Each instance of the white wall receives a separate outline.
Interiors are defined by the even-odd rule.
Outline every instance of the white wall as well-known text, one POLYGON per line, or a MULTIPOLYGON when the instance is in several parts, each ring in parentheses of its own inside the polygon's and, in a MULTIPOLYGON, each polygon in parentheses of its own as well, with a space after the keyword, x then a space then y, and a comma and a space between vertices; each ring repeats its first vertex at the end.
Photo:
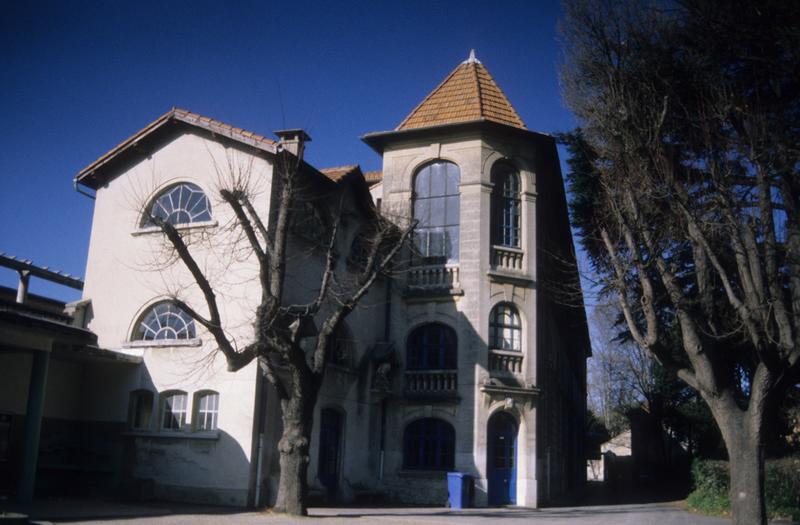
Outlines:
POLYGON ((252 338, 252 315, 260 299, 259 287, 251 284, 258 272, 243 239, 230 233, 235 216, 219 196, 219 188, 233 172, 248 174, 252 187, 255 208, 267 220, 273 166, 267 160, 189 132, 181 133, 145 158, 141 158, 97 190, 83 297, 92 300, 88 328, 97 334, 100 347, 142 356, 144 361, 137 373, 113 382, 101 376, 92 377, 95 403, 86 410, 96 417, 127 420, 129 392, 139 388, 160 392, 175 389, 187 391, 190 405, 187 426, 191 426, 193 392, 203 389, 215 390, 220 393, 219 439, 208 441, 160 436, 155 425, 152 437, 135 437, 137 462, 133 473, 135 477, 155 479, 157 490, 182 499, 191 499, 191 488, 216 488, 225 493, 219 503, 245 504, 247 494, 255 391, 256 365, 252 364, 237 372, 228 372, 212 338, 197 322, 197 346, 155 346, 127 345, 139 317, 155 302, 175 294, 202 313, 208 313, 202 295, 185 267, 173 258, 160 232, 145 232, 140 227, 143 209, 161 190, 179 182, 191 182, 201 187, 211 201, 213 222, 187 231, 192 253, 216 291, 223 322, 231 338, 241 347, 252 338))

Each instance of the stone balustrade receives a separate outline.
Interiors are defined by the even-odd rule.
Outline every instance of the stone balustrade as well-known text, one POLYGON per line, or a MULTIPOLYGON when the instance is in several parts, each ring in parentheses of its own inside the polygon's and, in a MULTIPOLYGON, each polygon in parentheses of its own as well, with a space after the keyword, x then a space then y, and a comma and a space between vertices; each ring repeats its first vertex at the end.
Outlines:
POLYGON ((521 249, 495 245, 492 248, 491 264, 494 270, 499 270, 515 272, 523 272, 523 257, 524 253, 521 249))
POLYGON ((405 374, 406 383, 405 388, 405 393, 410 394, 422 395, 451 394, 457 392, 457 371, 453 370, 426 370, 422 371, 407 371, 405 374))
POLYGON ((489 351, 489 368, 490 372, 496 372, 514 374, 518 374, 522 372, 523 354, 518 351, 508 351, 493 349, 489 351))
POLYGON ((410 288, 423 289, 450 289, 459 287, 459 267, 456 265, 432 265, 430 266, 414 266, 409 269, 407 279, 407 286, 410 288))

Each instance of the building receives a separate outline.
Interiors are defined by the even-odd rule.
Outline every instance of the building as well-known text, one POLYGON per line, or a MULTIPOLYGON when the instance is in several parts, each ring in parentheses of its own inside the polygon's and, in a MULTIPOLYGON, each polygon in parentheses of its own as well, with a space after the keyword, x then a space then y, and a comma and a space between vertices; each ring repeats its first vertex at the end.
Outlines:
MULTIPOLYGON (((579 490, 584 480, 585 360, 590 352, 584 311, 574 307, 578 277, 554 138, 528 130, 487 70, 472 54, 443 81, 393 131, 370 133, 361 138, 384 159, 381 173, 362 173, 357 165, 322 170, 303 165, 310 193, 342 196, 348 220, 344 236, 350 243, 378 209, 405 211, 418 220, 414 249, 402 274, 377 283, 340 332, 315 412, 309 481, 315 494, 344 501, 373 496, 406 503, 443 504, 446 500, 446 471, 460 471, 475 476, 475 504, 513 504, 534 507, 579 490)), ((180 265, 168 265, 170 254, 145 210, 151 210, 189 232, 204 270, 214 279, 227 332, 240 343, 250 338, 252 313, 260 298, 256 266, 230 228, 236 217, 215 195, 222 176, 246 176, 259 200, 255 203, 261 216, 269 217, 275 156, 279 146, 292 151, 304 133, 299 130, 277 132, 280 142, 183 110, 173 109, 84 169, 75 181, 96 200, 84 289, 85 328, 97 337, 96 347, 135 360, 103 375, 102 388, 81 399, 80 420, 116 429, 120 449, 108 460, 109 484, 129 495, 244 505, 268 504, 275 496, 278 468, 276 445, 280 432, 279 406, 255 363, 230 374, 201 326, 168 300, 177 291, 188 304, 204 304, 190 274, 180 265)), ((314 292, 320 260, 314 253, 315 233, 325 222, 325 206, 312 199, 295 226, 290 244, 292 288, 298 299, 314 292)))

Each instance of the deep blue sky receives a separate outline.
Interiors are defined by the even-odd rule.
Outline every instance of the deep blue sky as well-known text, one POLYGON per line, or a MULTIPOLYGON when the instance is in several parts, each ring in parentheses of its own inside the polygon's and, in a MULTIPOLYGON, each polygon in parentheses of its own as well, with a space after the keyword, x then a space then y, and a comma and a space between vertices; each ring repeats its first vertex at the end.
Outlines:
MULTIPOLYGON (((0 250, 83 277, 94 202, 72 190, 72 180, 79 170, 175 105, 264 135, 281 128, 304 127, 312 137, 306 159, 318 167, 358 163, 366 170, 380 169, 380 158, 358 139, 364 133, 391 129, 474 48, 530 129, 545 132, 567 130, 575 124, 559 95, 557 71, 560 55, 556 29, 560 8, 556 1, 478 1, 250 2, 238 1, 84 2, 71 0, 54 2, 26 1, 4 2, 0 26, 0 233, 0 250)), ((66 299, 78 298, 78 292, 33 280, 31 290, 66 299)), ((0 285, 16 286, 16 273, 0 267, 0 285)))

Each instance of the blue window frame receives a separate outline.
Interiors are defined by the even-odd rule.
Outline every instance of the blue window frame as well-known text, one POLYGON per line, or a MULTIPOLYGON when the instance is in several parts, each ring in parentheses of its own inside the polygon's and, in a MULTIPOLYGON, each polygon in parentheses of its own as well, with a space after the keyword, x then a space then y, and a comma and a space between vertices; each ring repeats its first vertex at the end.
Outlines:
POLYGON ((455 369, 457 365, 457 337, 455 331, 448 326, 437 323, 429 323, 416 328, 409 336, 407 347, 407 370, 442 370, 455 369))
POLYGON ((423 418, 410 423, 404 431, 404 449, 403 462, 404 468, 411 469, 440 470, 450 470, 454 469, 455 443, 455 432, 452 426, 445 421, 434 418, 423 418))
POLYGON ((493 230, 494 244, 510 247, 519 248, 521 240, 521 218, 520 180, 515 168, 507 163, 500 163, 493 168, 492 181, 494 185, 493 196, 493 212, 492 217, 494 224, 493 230))
POLYGON ((459 198, 460 170, 457 165, 446 161, 438 161, 426 165, 418 171, 414 180, 413 214, 418 223, 414 233, 415 245, 419 254, 425 258, 441 259, 450 262, 459 260, 459 237, 460 203, 459 198))

